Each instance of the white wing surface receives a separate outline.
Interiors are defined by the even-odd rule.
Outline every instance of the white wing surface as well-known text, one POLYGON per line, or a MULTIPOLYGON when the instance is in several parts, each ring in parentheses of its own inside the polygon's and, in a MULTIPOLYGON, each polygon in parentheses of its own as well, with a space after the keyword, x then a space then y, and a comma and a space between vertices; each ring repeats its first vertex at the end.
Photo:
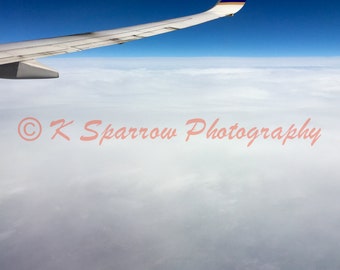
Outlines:
POLYGON ((226 16, 232 16, 244 6, 246 0, 240 1, 231 1, 221 0, 212 8, 205 12, 189 16, 152 23, 104 31, 85 33, 59 37, 36 40, 4 44, 0 44, 0 78, 15 79, 30 79, 59 78, 59 73, 35 61, 35 59, 50 56, 76 52, 99 47, 119 44, 182 29, 226 16))

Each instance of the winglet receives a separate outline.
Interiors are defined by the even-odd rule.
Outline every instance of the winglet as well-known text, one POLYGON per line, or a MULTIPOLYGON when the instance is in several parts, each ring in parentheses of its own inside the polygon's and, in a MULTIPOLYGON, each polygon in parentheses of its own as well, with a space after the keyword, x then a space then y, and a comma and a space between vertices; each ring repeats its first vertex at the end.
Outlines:
POLYGON ((232 16, 236 13, 242 9, 245 4, 246 0, 236 1, 221 0, 217 2, 217 3, 213 8, 208 11, 211 12, 221 17, 228 16, 232 16))

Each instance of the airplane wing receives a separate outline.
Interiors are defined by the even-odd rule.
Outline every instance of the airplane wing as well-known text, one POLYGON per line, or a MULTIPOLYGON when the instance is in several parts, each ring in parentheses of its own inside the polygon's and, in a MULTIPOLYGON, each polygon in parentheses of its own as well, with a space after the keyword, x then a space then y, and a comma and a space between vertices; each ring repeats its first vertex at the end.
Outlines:
POLYGON ((39 63, 34 59, 50 56, 76 52, 99 47, 125 43, 131 41, 169 32, 178 30, 210 21, 219 18, 227 16, 232 16, 240 10, 244 5, 246 0, 238 1, 234 1, 220 0, 214 7, 202 13, 158 22, 104 31, 94 32, 51 38, 11 43, 4 44, 0 44, 0 78, 13 79, 34 79, 59 78, 58 72, 39 63))

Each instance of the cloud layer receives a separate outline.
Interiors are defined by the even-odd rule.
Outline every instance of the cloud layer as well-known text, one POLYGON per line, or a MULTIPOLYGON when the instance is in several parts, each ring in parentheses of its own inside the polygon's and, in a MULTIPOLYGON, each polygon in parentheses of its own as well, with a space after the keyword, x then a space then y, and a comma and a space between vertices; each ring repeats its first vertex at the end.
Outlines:
POLYGON ((2 81, 0 105, 1 114, 0 227, 0 269, 233 269, 286 270, 339 269, 340 263, 337 253, 340 247, 339 216, 340 174, 338 169, 340 128, 337 117, 340 112, 340 62, 338 58, 318 59, 277 59, 188 58, 184 59, 72 59, 50 60, 48 64, 57 68, 62 76, 59 80, 36 81, 2 81), (301 124, 308 118, 312 119, 311 126, 322 128, 322 137, 313 148, 306 140, 293 140, 283 147, 278 141, 260 140, 247 149, 247 141, 209 140, 202 136, 185 143, 186 121, 197 116, 210 123, 218 117, 226 127, 236 123, 246 127, 261 126, 271 127, 301 124), (80 142, 79 137, 85 121, 99 119, 114 126, 176 127, 179 135, 172 141, 148 140, 107 141, 100 147, 97 142, 80 142), (21 140, 17 133, 19 120, 32 115, 39 119, 44 127, 41 139, 31 143, 21 140), (71 138, 70 143, 59 137, 52 141, 53 130, 49 128, 50 121, 62 118, 76 123, 67 130, 71 138))

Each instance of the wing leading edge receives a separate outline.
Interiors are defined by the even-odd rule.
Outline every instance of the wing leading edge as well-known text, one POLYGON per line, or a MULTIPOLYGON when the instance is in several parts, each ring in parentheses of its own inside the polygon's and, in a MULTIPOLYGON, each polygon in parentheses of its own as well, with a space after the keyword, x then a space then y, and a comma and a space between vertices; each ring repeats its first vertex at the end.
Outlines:
POLYGON ((238 1, 232 1, 220 0, 214 7, 202 13, 153 23, 149 23, 135 26, 103 31, 80 34, 44 39, 4 44, 0 44, 0 78, 13 79, 32 79, 59 78, 58 72, 39 63, 34 59, 50 56, 76 52, 94 48, 118 44, 122 44, 127 42, 161 34, 178 30, 227 16, 232 16, 240 10, 244 5, 246 0, 238 1))

